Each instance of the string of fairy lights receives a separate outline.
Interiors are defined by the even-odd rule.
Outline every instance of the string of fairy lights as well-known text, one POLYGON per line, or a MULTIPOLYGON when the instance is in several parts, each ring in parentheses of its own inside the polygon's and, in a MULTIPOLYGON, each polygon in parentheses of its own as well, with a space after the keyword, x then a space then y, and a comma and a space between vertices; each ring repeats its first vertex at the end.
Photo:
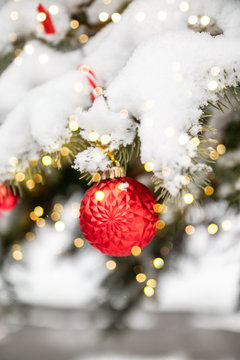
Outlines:
MULTIPOLYGON (((28 171, 16 171, 14 177, 17 183, 24 183, 30 191, 34 189, 36 185, 43 183, 43 177, 40 171, 39 163, 39 159, 35 159, 30 162, 31 167, 36 168, 34 174, 29 174, 28 171)), ((157 284, 157 280, 146 275, 140 265, 133 267, 136 274, 136 282, 144 286, 144 294, 148 297, 153 297, 157 284)), ((215 22, 207 15, 198 15, 192 14, 187 17, 188 26, 193 29, 204 29, 215 22)), ((55 203, 50 216, 50 221, 54 222, 54 227, 57 232, 65 232, 65 224, 61 217, 65 207, 59 203, 55 203)), ((35 223, 38 228, 44 228, 46 224, 45 212, 43 206, 36 206, 29 214, 30 219, 35 223)), ((23 49, 17 48, 14 52, 15 56, 14 63, 17 67, 23 64, 22 50, 31 57, 35 52, 35 47, 31 44, 26 44, 23 49)), ((111 136, 108 134, 99 134, 93 130, 89 133, 89 142, 106 146, 111 143, 111 136)), ((219 83, 217 79, 222 70, 217 66, 213 66, 210 70, 212 78, 205 87, 211 92, 216 92, 219 88, 219 83)), ((103 23, 109 22, 118 23, 121 21, 121 13, 115 12, 101 11, 98 15, 99 21, 103 23)), ((89 39, 89 34, 81 31, 81 25, 77 19, 70 19, 69 28, 73 31, 79 31, 78 40, 81 44, 87 43, 89 39)), ((212 223, 208 225, 207 230, 210 235, 214 235, 221 229, 227 231, 231 230, 232 225, 230 220, 226 219, 220 224, 216 224, 212 223)), ((51 167, 56 168, 60 165, 51 154, 43 154, 40 160, 41 164, 45 167, 51 167)), ((226 152, 226 147, 222 144, 218 144, 216 149, 210 149, 209 154, 209 158, 214 161, 226 152)), ((14 244, 11 251, 12 257, 15 261, 19 261, 23 260, 23 250, 21 244, 14 244)), ((79 132, 79 120, 76 114, 72 114, 69 118, 68 125, 73 134, 79 132)), ((42 24, 46 19, 46 14, 39 11, 36 15, 37 22, 36 27, 36 32, 43 32, 42 24)), ((164 267, 164 259, 161 257, 157 257, 152 260, 150 265, 153 269, 160 270, 164 267)), ((183 200, 186 206, 192 205, 195 200, 193 193, 188 192, 183 195, 183 200)), ((155 15, 161 23, 168 19, 168 14, 166 10, 160 10, 155 15)), ((49 55, 43 53, 37 56, 39 64, 45 66, 49 61, 49 55)), ((167 212, 167 204, 156 204, 154 211, 162 215, 167 212)), ((53 18, 59 14, 60 8, 55 4, 51 4, 48 9, 49 12, 53 18)), ((68 157, 72 151, 69 145, 63 145, 60 150, 61 157, 68 157)), ((145 21, 147 14, 143 11, 138 11, 134 16, 136 21, 140 23, 145 21)), ((109 271, 113 271, 117 269, 117 262, 113 259, 106 261, 106 267, 109 271)), ((186 0, 179 2, 179 10, 185 13, 189 11, 190 5, 186 0)), ((185 228, 185 232, 187 236, 192 236, 197 230, 194 225, 188 224, 185 228)), ((72 203, 72 218, 79 218, 79 203, 72 203)), ((144 164, 144 169, 148 173, 154 172, 155 163, 149 161, 144 164)), ((79 249, 83 247, 85 243, 83 239, 78 237, 73 240, 73 245, 79 249)), ((18 11, 10 11, 9 18, 14 22, 19 21, 20 15, 18 11)), ((175 129, 170 126, 163 130, 166 137, 173 137, 175 134, 175 129)), ((17 169, 20 166, 19 161, 16 157, 11 157, 8 162, 12 167, 17 169)), ((203 190, 205 195, 209 197, 213 195, 214 189, 211 185, 206 185, 203 190)), ((160 247, 160 255, 164 257, 169 254, 171 247, 165 246, 160 247)), ((166 223, 163 219, 159 219, 156 226, 160 232, 165 228, 166 223)), ((16 43, 18 39, 18 35, 14 32, 10 32, 8 38, 12 43, 16 43)), ((132 255, 136 257, 141 256, 141 249, 137 246, 132 247, 132 255)), ((197 147, 201 145, 201 140, 194 136, 190 141, 192 146, 197 147)), ((178 139, 180 144, 185 144, 190 138, 185 134, 181 134, 178 139)), ((35 237, 34 232, 27 232, 24 237, 28 241, 34 241, 35 237)), ((181 183, 185 186, 190 183, 189 175, 183 174, 181 183)), ((80 93, 83 89, 83 84, 77 81, 74 85, 75 91, 80 93)), ((171 169, 163 168, 161 174, 165 177, 169 176, 171 169)), ((173 63, 174 72, 178 73, 181 66, 179 63, 173 63)), ((98 172, 93 175, 93 181, 97 182, 102 178, 98 172)), ((128 117, 128 110, 124 109, 120 112, 122 117, 128 117)), ((101 95, 103 90, 97 86, 95 90, 97 96, 101 95)), ((104 5, 112 4, 112 0, 102 0, 104 5)), ((173 4, 176 0, 166 0, 166 3, 173 4)), ((150 106, 151 98, 147 103, 142 106, 150 106)), ((181 82, 181 76, 179 73, 177 79, 181 82)), ((154 124, 149 124, 149 126, 154 126, 154 124)))
MULTIPOLYGON (((144 285, 143 289, 145 296, 150 297, 154 295, 157 284, 157 280, 151 277, 148 278, 146 274, 142 271, 142 267, 139 265, 134 268, 136 275, 136 280, 139 284, 144 285)), ((56 203, 53 207, 52 212, 50 216, 51 220, 55 222, 55 230, 62 233, 65 229, 65 224, 61 219, 61 215, 64 210, 64 206, 60 203, 56 203)), ((44 209, 40 206, 36 206, 33 211, 31 211, 29 215, 31 220, 35 222, 37 227, 42 228, 47 224, 43 217, 44 213, 44 209)), ((20 244, 14 244, 12 248, 12 256, 14 260, 19 261, 23 260, 23 252, 20 244)), ((164 258, 158 257, 151 260, 150 266, 158 270, 162 269, 164 265, 164 258)), ((215 235, 220 229, 218 224, 211 223, 207 226, 207 230, 210 235, 215 235)), ((160 214, 165 214, 168 209, 166 204, 156 204, 154 210, 156 212, 160 214)), ((221 222, 221 229, 224 231, 230 231, 232 227, 231 220, 226 219, 221 222)), ((79 203, 75 202, 72 205, 72 218, 78 218, 79 214, 79 203)), ((106 268, 110 271, 117 269, 117 262, 114 260, 108 260, 106 263, 106 268)), ((192 205, 195 199, 191 193, 185 195, 184 200, 187 206, 192 205)), ((189 224, 185 228, 186 235, 190 236, 194 234, 196 230, 195 226, 189 224)), ((82 248, 84 245, 84 240, 79 237, 73 240, 73 243, 76 248, 82 248)), ((165 246, 161 246, 160 250, 161 256, 167 256, 171 250, 171 247, 165 246)), ((132 255, 136 257, 141 256, 141 249, 137 246, 132 247, 132 255)), ((206 196, 211 196, 214 192, 213 186, 208 186, 203 189, 206 196)), ((35 235, 32 231, 25 234, 26 241, 34 241, 35 235)), ((158 230, 162 230, 166 225, 165 221, 161 219, 158 221, 157 226, 158 230)))

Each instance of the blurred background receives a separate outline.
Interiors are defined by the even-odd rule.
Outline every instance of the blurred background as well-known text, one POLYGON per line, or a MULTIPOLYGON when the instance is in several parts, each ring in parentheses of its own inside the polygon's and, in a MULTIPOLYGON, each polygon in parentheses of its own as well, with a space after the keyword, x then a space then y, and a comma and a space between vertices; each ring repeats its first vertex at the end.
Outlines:
MULTIPOLYGON (((209 177, 210 183, 195 189, 196 201, 190 193, 184 200, 184 205, 179 207, 176 199, 170 199, 166 204, 160 200, 160 219, 156 237, 144 250, 125 258, 112 258, 102 254, 90 246, 83 237, 79 228, 79 208, 81 200, 88 187, 87 182, 79 179, 79 174, 66 162, 60 171, 54 167, 35 183, 28 183, 21 187, 21 200, 13 210, 2 212, 0 219, 0 360, 7 360, 122 360, 240 360, 240 354, 240 203, 240 137, 240 111, 226 109, 223 113, 210 107, 209 112, 215 115, 210 122, 210 126, 218 129, 214 137, 216 144, 210 159, 218 160, 213 164, 214 172, 209 177)), ((58 49, 76 49, 82 46, 110 21, 114 22, 114 14, 120 14, 130 1, 103 1, 73 2, 69 30, 66 37, 57 45, 58 49)), ((150 174, 145 171, 137 157, 128 164, 128 175, 135 178, 153 190, 150 174)), ((27 39, 23 37, 13 41, 8 51, 0 60, 2 73, 23 47, 27 39)), ((2 9, 9 2, 3 0, 2 9)))

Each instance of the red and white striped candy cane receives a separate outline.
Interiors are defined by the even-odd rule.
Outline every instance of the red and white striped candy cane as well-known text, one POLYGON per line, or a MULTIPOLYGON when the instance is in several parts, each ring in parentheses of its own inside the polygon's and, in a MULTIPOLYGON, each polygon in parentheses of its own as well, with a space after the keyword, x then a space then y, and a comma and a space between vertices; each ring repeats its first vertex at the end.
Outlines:
POLYGON ((94 102, 97 97, 101 95, 102 95, 103 91, 101 87, 97 86, 96 81, 96 77, 88 65, 79 65, 77 68, 77 70, 81 71, 87 78, 89 84, 92 88, 92 90, 90 94, 92 102, 94 102))

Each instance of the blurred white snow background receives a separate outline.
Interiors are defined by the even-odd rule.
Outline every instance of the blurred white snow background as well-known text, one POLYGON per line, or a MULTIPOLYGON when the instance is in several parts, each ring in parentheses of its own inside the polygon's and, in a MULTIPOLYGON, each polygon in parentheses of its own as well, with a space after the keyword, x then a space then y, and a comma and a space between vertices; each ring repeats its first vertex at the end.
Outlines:
MULTIPOLYGON (((162 310, 178 310, 190 312, 211 313, 217 313, 224 314, 233 312, 237 309, 239 292, 240 272, 240 244, 239 240, 240 228, 240 216, 229 210, 224 202, 213 202, 202 208, 191 208, 188 215, 187 219, 189 223, 194 225, 195 231, 192 235, 185 237, 185 248, 184 255, 174 259, 174 254, 171 260, 173 266, 161 277, 158 295, 160 306, 162 310), (217 226, 220 229, 215 233, 210 235, 211 228, 208 228, 209 223, 217 226)), ((216 231, 214 227, 212 227, 213 231, 216 231)))
POLYGON ((75 255, 67 256, 62 256, 62 253, 68 249, 69 245, 74 243, 73 231, 78 225, 78 218, 79 210, 75 208, 81 201, 79 194, 73 194, 71 198, 64 204, 60 226, 64 226, 64 230, 60 232, 49 222, 45 227, 37 229, 36 236, 33 242, 26 242, 22 249, 23 255, 23 264, 15 263, 10 265, 6 271, 8 275, 8 279, 12 282, 18 297, 24 303, 39 305, 71 307, 81 307, 87 305, 90 301, 96 297, 96 289, 99 285, 106 275, 105 258, 101 254, 90 247, 80 249, 75 255))
MULTIPOLYGON (((191 313, 201 315, 198 322, 194 321, 195 326, 203 326, 240 331, 240 316, 235 314, 238 304, 240 273, 240 244, 239 240, 240 224, 240 215, 236 215, 232 210, 228 210, 225 202, 220 203, 212 203, 204 208, 191 207, 187 218, 195 229, 194 234, 185 236, 185 248, 184 255, 178 255, 173 252, 167 259, 169 263, 167 271, 159 272, 158 285, 156 292, 156 297, 153 301, 145 300, 128 318, 127 325, 134 329, 149 328, 156 325, 152 319, 149 323, 143 313, 149 313, 158 311, 191 313), (208 234, 208 222, 218 224, 219 230, 216 234, 208 234), (139 318, 139 311, 143 312, 139 318)), ((54 227, 47 224, 44 228, 39 228, 34 241, 25 243, 22 248, 24 263, 15 262, 7 265, 8 278, 13 284, 19 299, 25 303, 43 306, 70 308, 94 308, 100 298, 106 295, 100 285, 108 273, 106 263, 109 259, 85 243, 73 256, 62 256, 62 254, 74 240, 73 231, 78 225, 78 219, 72 217, 72 203, 80 203, 81 196, 75 194, 63 205, 64 211, 61 219, 65 225, 64 231, 59 233, 54 227)))

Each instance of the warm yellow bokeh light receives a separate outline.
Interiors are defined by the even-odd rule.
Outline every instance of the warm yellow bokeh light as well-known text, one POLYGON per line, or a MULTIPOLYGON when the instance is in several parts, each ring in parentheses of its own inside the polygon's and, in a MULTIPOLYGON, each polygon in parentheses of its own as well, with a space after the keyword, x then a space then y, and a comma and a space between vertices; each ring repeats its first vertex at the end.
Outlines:
POLYGON ((232 224, 230 220, 224 220, 221 225, 223 230, 226 231, 227 231, 231 230, 232 226, 232 224))
POLYGON ((141 253, 141 248, 137 246, 133 246, 131 250, 133 256, 139 256, 141 253))
POLYGON ((209 16, 205 15, 200 18, 201 25, 206 26, 210 24, 211 20, 211 18, 209 16))
POLYGON ((34 211, 37 216, 40 217, 43 215, 44 211, 42 207, 40 206, 38 206, 34 208, 34 211))
POLYGON ((182 1, 181 3, 180 1, 179 7, 182 12, 185 12, 189 10, 189 3, 186 1, 182 1))
POLYGON ((194 147, 195 147, 199 146, 200 142, 199 138, 195 137, 193 137, 190 141, 191 145, 194 147))
POLYGON ((62 156, 64 156, 64 157, 69 155, 70 151, 70 149, 68 147, 64 146, 60 149, 62 150, 60 151, 62 156))
POLYGON ((45 21, 47 17, 45 13, 43 12, 39 12, 36 16, 37 21, 41 22, 45 21))
POLYGON ((143 12, 139 12, 137 13, 136 13, 135 17, 138 22, 141 22, 145 20, 146 16, 147 15, 143 12))
POLYGON ((165 21, 167 17, 167 13, 164 11, 162 10, 157 13, 157 18, 161 21, 165 21))
POLYGON ((77 121, 75 120, 70 120, 69 125, 70 130, 73 131, 77 131, 79 129, 79 125, 77 121))
POLYGON ((77 218, 79 217, 80 213, 79 208, 77 209, 72 209, 71 214, 72 217, 76 219, 77 218))
POLYGON ((12 253, 12 255, 13 259, 17 261, 21 261, 23 257, 23 255, 21 251, 22 250, 14 250, 12 253))
POLYGON ((99 182, 101 179, 101 175, 98 173, 94 173, 92 177, 92 180, 95 182, 99 182))
POLYGON ((158 220, 156 225, 158 230, 162 230, 165 226, 165 222, 162 220, 158 220))
POLYGON ((119 114, 120 114, 120 117, 124 119, 126 119, 128 117, 129 113, 127 109, 122 109, 119 114))
POLYGON ((187 225, 189 226, 186 226, 185 231, 187 235, 191 235, 195 233, 195 227, 191 225, 187 225))
POLYGON ((23 61, 23 60, 21 56, 17 56, 14 60, 15 65, 20 66, 22 65, 23 61))
POLYGON ((216 151, 211 151, 209 155, 210 159, 216 161, 219 157, 219 153, 216 151))
POLYGON ((17 172, 19 173, 16 173, 15 177, 16 181, 21 182, 23 182, 25 179, 25 174, 21 172, 17 172))
POLYGON ((42 158, 42 162, 44 166, 50 166, 52 164, 52 160, 51 156, 47 155, 42 158))
POLYGON ((146 280, 146 275, 144 273, 140 273, 136 275, 136 278, 137 282, 142 283, 146 280))
POLYGON ((111 260, 110 260, 106 262, 106 268, 111 271, 115 269, 117 264, 116 263, 115 261, 111 260))
POLYGON ((218 226, 215 224, 210 224, 208 227, 208 232, 211 236, 212 235, 216 234, 218 230, 218 226))
MULTIPOLYGON (((74 90, 79 93, 83 91, 84 87, 82 83, 80 82, 75 82, 74 86, 74 90)), ((73 121, 77 120, 75 119, 77 118, 73 119, 73 121)))
POLYGON ((38 160, 37 159, 33 159, 31 160, 30 161, 30 166, 35 167, 38 165, 38 160))
POLYGON ((35 185, 35 182, 31 179, 30 179, 26 181, 26 187, 30 190, 34 189, 35 185))
POLYGON ((155 204, 153 207, 154 212, 159 213, 161 213, 163 208, 163 205, 161 204, 155 204))
POLYGON ((30 215, 30 219, 33 221, 35 221, 39 218, 38 217, 33 210, 31 213, 30 211, 29 217, 30 215))
POLYGON ((10 34, 9 32, 8 38, 11 42, 15 42, 17 39, 17 34, 13 32, 11 32, 10 34))
POLYGON ((42 228, 43 227, 44 227, 46 223, 45 219, 41 218, 37 219, 36 223, 38 227, 42 228))
POLYGON ((182 185, 188 185, 190 183, 190 179, 189 176, 185 175, 183 175, 181 181, 182 185))
POLYGON ((65 226, 64 222, 60 220, 59 222, 58 220, 55 224, 55 230, 58 232, 63 232, 65 228, 65 226))
POLYGON ((59 213, 63 211, 63 205, 59 203, 56 203, 53 208, 55 211, 59 212, 59 213))
POLYGON ((147 285, 144 289, 144 294, 148 297, 152 297, 154 294, 154 289, 152 287, 148 286, 147 285))
POLYGON ((54 221, 58 221, 60 219, 60 215, 59 212, 54 211, 54 212, 51 213, 51 219, 54 221))
POLYGON ((99 86, 98 86, 94 88, 93 93, 95 96, 101 96, 103 93, 103 88, 99 86))
POLYGON ((12 245, 12 250, 20 250, 21 249, 21 245, 16 243, 12 245))
POLYGON ((18 48, 14 51, 14 53, 17 57, 18 56, 22 53, 22 49, 18 48))
POLYGON ((186 204, 190 204, 193 203, 194 199, 193 195, 190 193, 188 193, 184 195, 184 201, 186 204))
POLYGON ((219 75, 220 72, 220 68, 217 66, 215 66, 211 68, 211 75, 215 76, 219 75))
POLYGON ((43 178, 41 174, 35 174, 34 177, 33 176, 35 182, 39 184, 40 183, 43 181, 43 178))
POLYGON ((29 241, 33 241, 35 237, 35 234, 32 232, 27 232, 25 235, 26 240, 29 241))
POLYGON ((218 84, 215 80, 211 80, 208 84, 208 88, 210 91, 214 91, 217 90, 218 86, 218 84))
POLYGON ((31 55, 33 54, 35 50, 33 45, 31 44, 27 44, 24 46, 24 50, 26 54, 31 55))
POLYGON ((102 201, 104 198, 104 192, 102 191, 96 191, 95 194, 95 199, 98 201, 102 201))
POLYGON ((214 192, 214 188, 211 186, 207 186, 204 188, 204 192, 207 196, 211 196, 214 192))
POLYGON ((89 38, 87 34, 81 34, 78 39, 79 39, 79 42, 83 44, 87 42, 89 38))
POLYGON ((157 281, 154 279, 149 279, 147 282, 147 286, 151 287, 152 288, 156 288, 157 286, 157 281))
POLYGON ((112 21, 115 23, 116 23, 120 22, 121 18, 121 15, 118 13, 113 13, 111 17, 112 21))
POLYGON ((71 204, 72 210, 79 210, 80 205, 79 202, 74 202, 71 204))
POLYGON ((79 26, 79 21, 75 19, 73 19, 70 23, 70 27, 74 30, 78 28, 79 26))
POLYGON ((76 248, 80 248, 83 247, 84 243, 84 240, 80 238, 76 238, 74 241, 74 244, 76 248))
POLYGON ((16 11, 12 11, 10 14, 10 19, 14 21, 18 20, 19 18, 19 13, 16 11))
POLYGON ((154 164, 151 162, 146 162, 144 166, 144 168, 146 172, 150 172, 153 171, 154 167, 154 164))
POLYGON ((59 12, 59 7, 56 5, 51 5, 48 10, 49 10, 49 13, 54 16, 55 14, 56 16, 59 12))
POLYGON ((14 167, 17 166, 19 161, 18 160, 16 157, 11 157, 9 160, 9 164, 14 167))
POLYGON ((193 26, 194 24, 195 26, 198 22, 198 16, 194 15, 190 15, 188 18, 188 23, 193 26))
POLYGON ((100 138, 102 145, 106 145, 110 143, 111 142, 111 138, 110 135, 106 135, 108 134, 101 136, 101 140, 100 138))
POLYGON ((162 203, 162 208, 160 212, 163 214, 165 214, 166 213, 168 208, 167 205, 163 204, 162 203))
POLYGON ((171 171, 171 169, 167 167, 166 167, 162 169, 162 174, 164 177, 168 177, 170 175, 171 171))
POLYGON ((94 142, 98 140, 99 136, 99 134, 97 132, 93 131, 91 131, 89 135, 89 140, 94 142))
POLYGON ((220 143, 217 147, 217 152, 221 155, 222 155, 226 152, 226 148, 225 145, 221 144, 220 143))
POLYGON ((164 266, 164 261, 163 259, 158 257, 159 258, 155 258, 153 261, 153 264, 155 268, 160 269, 164 266))
POLYGON ((99 20, 102 22, 106 22, 109 18, 109 14, 108 13, 103 11, 104 12, 99 13, 99 20))

